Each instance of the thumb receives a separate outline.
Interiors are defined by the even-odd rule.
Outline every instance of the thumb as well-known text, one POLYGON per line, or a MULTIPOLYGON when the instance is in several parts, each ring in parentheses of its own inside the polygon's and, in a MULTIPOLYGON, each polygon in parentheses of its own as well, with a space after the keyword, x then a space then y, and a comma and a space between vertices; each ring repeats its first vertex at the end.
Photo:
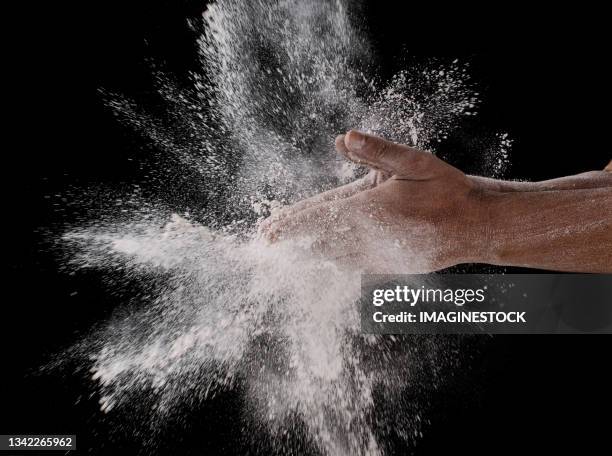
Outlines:
POLYGON ((435 166, 436 159, 431 153, 391 142, 376 136, 365 134, 351 129, 344 137, 344 144, 348 151, 349 158, 359 163, 400 176, 415 178, 428 177, 432 166, 435 166))

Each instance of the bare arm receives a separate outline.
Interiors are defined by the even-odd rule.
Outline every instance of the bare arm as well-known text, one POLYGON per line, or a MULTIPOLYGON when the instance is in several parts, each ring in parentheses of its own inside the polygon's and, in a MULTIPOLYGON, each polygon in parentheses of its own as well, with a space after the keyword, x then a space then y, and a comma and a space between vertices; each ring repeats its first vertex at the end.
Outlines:
POLYGON ((544 181, 534 182, 508 181, 494 179, 476 176, 469 176, 473 180, 492 190, 503 192, 510 192, 519 191, 523 192, 549 190, 560 190, 583 189, 606 187, 612 187, 612 163, 603 171, 593 171, 544 181))
POLYGON ((299 203, 281 216, 264 224, 263 235, 272 242, 295 237, 305 236, 312 240, 314 248, 325 256, 335 259, 349 259, 350 266, 373 272, 429 272, 461 263, 476 262, 578 272, 612 272, 612 173, 605 171, 587 173, 535 183, 508 182, 468 176, 429 153, 358 132, 352 131, 336 140, 337 151, 355 162, 377 170, 379 178, 365 180, 299 203))
POLYGON ((489 216, 488 248, 481 252, 482 257, 478 261, 500 265, 521 266, 563 271, 586 272, 612 272, 612 186, 608 187, 575 189, 567 190, 538 190, 523 192, 490 193, 485 198, 489 216))

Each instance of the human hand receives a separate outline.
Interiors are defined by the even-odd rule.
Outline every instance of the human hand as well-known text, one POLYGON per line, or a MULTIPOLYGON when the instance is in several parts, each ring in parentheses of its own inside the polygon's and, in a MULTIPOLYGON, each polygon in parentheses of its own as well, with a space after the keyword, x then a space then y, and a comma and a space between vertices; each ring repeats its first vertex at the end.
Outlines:
POLYGON ((486 236, 486 208, 482 203, 483 185, 430 153, 351 130, 336 139, 337 151, 354 162, 368 166, 374 171, 363 179, 296 204, 282 211, 262 225, 262 233, 271 242, 295 238, 309 239, 315 252, 368 272, 429 272, 464 262, 476 261, 486 236))

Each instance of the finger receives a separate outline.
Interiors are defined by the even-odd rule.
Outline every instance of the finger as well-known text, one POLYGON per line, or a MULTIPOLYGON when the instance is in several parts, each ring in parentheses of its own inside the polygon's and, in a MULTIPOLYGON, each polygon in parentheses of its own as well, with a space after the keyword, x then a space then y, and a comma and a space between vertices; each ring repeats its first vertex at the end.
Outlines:
POLYGON ((430 153, 407 146, 394 143, 378 137, 351 130, 345 136, 345 146, 348 151, 347 156, 354 161, 401 177, 428 178, 437 165, 442 162, 430 153))
MULTIPOLYGON (((348 159, 356 163, 366 164, 350 151, 347 147, 345 143, 345 135, 338 135, 335 141, 336 149, 340 154, 344 156, 348 159)), ((392 174, 386 171, 380 170, 378 167, 368 166, 376 173, 372 175, 376 185, 378 185, 390 178, 392 174)))
MULTIPOLYGON (((272 224, 281 221, 298 213, 326 202, 348 198, 362 191, 371 189, 387 180, 391 177, 392 173, 379 170, 375 167, 371 166, 372 170, 369 174, 355 181, 345 185, 319 194, 307 199, 298 202, 292 205, 275 211, 271 216, 264 220, 259 225, 258 230, 259 236, 263 235, 269 229, 272 224)), ((359 158, 352 154, 345 144, 345 135, 338 135, 335 140, 335 145, 338 152, 353 162, 360 162, 359 158)))
POLYGON ((352 161, 355 161, 351 157, 351 155, 350 150, 346 147, 345 142, 345 135, 338 135, 335 139, 335 146, 337 151, 342 155, 343 155, 347 158, 352 161))
POLYGON ((604 169, 604 171, 611 172, 612 172, 612 161, 610 161, 610 162, 604 169))
POLYGON ((325 203, 305 210, 283 220, 272 224, 264 234, 265 239, 271 243, 291 240, 300 242, 304 239, 307 243, 306 247, 312 252, 330 259, 346 255, 352 250, 359 250, 359 243, 355 236, 355 222, 356 218, 352 212, 353 208, 349 202, 350 198, 338 201, 325 203))
POLYGON ((302 210, 271 223, 264 230, 264 237, 270 242, 311 235, 316 237, 323 233, 333 220, 336 210, 333 202, 327 202, 302 210))
POLYGON ((386 238, 381 238, 381 226, 369 217, 365 217, 361 208, 365 206, 359 195, 338 201, 326 203, 306 210, 284 220, 271 225, 266 233, 266 239, 271 243, 293 241, 298 248, 304 248, 313 254, 334 262, 340 266, 372 272, 382 271, 391 273, 390 268, 397 268, 398 260, 393 254, 395 250, 388 248, 389 243, 386 238))
POLYGON ((342 186, 324 192, 290 206, 294 211, 302 210, 320 203, 342 199, 349 197, 359 192, 373 188, 377 184, 378 180, 375 172, 370 172, 365 176, 342 186))
POLYGON ((259 233, 261 234, 272 224, 305 210, 327 202, 340 200, 351 196, 362 191, 370 189, 381 183, 383 179, 375 170, 367 175, 350 183, 316 195, 312 197, 298 202, 292 205, 280 209, 276 211, 269 217, 261 222, 258 229, 259 233))

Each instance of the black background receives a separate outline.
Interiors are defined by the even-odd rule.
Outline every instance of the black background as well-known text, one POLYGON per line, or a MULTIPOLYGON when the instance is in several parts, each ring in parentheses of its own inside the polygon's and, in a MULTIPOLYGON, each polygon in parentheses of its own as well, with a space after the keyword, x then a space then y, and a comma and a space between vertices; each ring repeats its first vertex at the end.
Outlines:
MULTIPOLYGON (((103 105, 97 90, 102 87, 130 94, 150 91, 151 80, 147 57, 159 59, 180 76, 196 64, 195 34, 186 26, 185 17, 196 17, 205 6, 199 1, 134 1, 128 2, 72 2, 57 5, 25 3, 20 11, 6 13, 10 25, 5 73, 11 78, 4 88, 7 137, 3 149, 5 289, 2 314, 1 433, 76 433, 81 450, 91 447, 94 453, 134 454, 140 443, 123 436, 109 442, 111 424, 102 419, 83 379, 35 374, 37 368, 111 311, 114 305, 95 277, 75 279, 58 271, 56 258, 48 249, 48 238, 70 214, 58 213, 57 200, 43 198, 63 191, 67 186, 123 182, 142 172, 137 163, 138 137, 118 123, 103 105)), ((485 96, 479 119, 483 125, 508 131, 514 140, 510 177, 536 180, 603 168, 611 157, 608 144, 609 71, 605 13, 585 7, 571 9, 523 7, 497 4, 494 9, 448 9, 441 4, 428 7, 368 1, 361 8, 383 74, 391 74, 401 65, 399 57, 409 50, 414 56, 467 57, 485 96)), ((612 376, 608 370, 611 344, 609 337, 493 337, 475 361, 474 375, 456 379, 435 401, 431 426, 413 450, 417 454, 438 454, 443 451, 470 452, 539 451, 605 449, 609 444, 612 376)), ((244 453, 246 448, 231 440, 239 429, 235 399, 228 395, 209 406, 191 425, 186 436, 170 428, 165 453, 188 454, 188 448, 204 448, 203 454, 244 453)))

